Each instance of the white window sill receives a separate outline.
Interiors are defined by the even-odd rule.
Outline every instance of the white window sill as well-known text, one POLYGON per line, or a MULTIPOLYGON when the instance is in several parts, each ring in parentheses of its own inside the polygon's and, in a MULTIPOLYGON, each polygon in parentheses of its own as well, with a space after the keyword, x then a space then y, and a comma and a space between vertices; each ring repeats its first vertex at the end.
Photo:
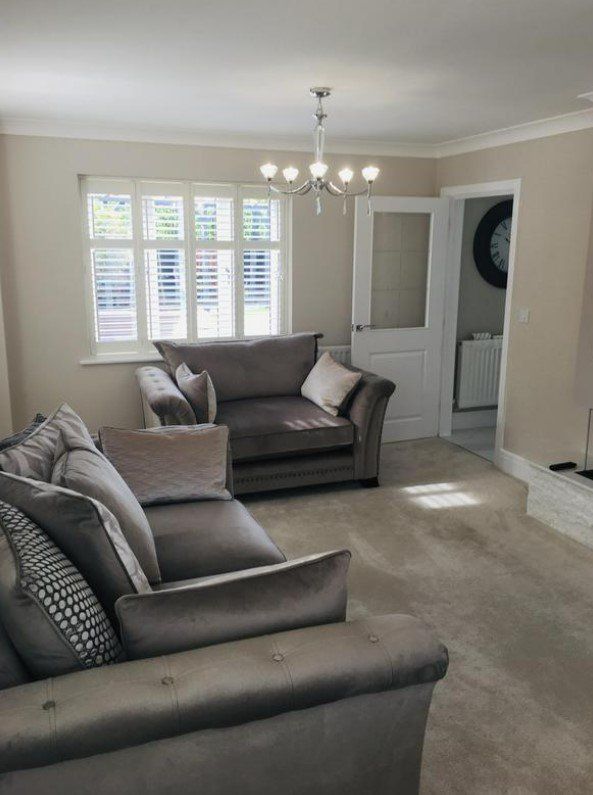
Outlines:
POLYGON ((119 354, 98 354, 80 360, 79 364, 84 366, 106 364, 131 363, 154 363, 163 361, 162 357, 157 353, 149 353, 143 354, 139 353, 119 354))

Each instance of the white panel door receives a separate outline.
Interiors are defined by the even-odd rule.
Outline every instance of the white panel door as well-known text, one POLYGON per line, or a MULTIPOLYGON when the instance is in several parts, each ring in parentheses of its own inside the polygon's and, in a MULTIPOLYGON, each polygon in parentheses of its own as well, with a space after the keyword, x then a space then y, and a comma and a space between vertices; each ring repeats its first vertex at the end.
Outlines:
POLYGON ((365 197, 356 199, 352 329, 352 361, 354 365, 386 377, 395 382, 397 389, 387 405, 383 441, 396 441, 437 435, 438 429, 444 302, 444 290, 449 204, 449 199, 402 197, 373 197, 370 216, 365 197))

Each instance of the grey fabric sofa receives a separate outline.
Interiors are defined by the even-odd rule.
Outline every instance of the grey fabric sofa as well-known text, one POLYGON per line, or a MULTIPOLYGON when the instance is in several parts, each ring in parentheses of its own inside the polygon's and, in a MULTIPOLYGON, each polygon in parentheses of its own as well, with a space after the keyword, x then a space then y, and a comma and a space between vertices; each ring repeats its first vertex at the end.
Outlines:
POLYGON ((362 372, 362 379, 336 418, 300 395, 300 388, 316 360, 319 334, 294 334, 246 341, 185 344, 169 342, 156 343, 165 361, 164 369, 155 366, 138 368, 137 376, 141 394, 145 426, 189 424, 196 421, 190 405, 174 381, 174 369, 184 361, 193 372, 208 371, 215 387, 218 403, 216 423, 227 425, 230 431, 235 490, 237 494, 358 479, 366 486, 378 485, 380 447, 384 416, 388 401, 395 388, 391 381, 367 372, 362 372))
MULTIPOLYGON (((265 577, 269 570, 289 571, 291 564, 239 501, 234 499, 157 505, 144 508, 155 538, 158 561, 164 583, 155 588, 157 612, 147 613, 142 631, 161 647, 156 655, 32 682, 0 626, 0 716, 0 795, 94 794, 167 795, 198 791, 207 795, 271 795, 278 792, 328 795, 411 795, 418 792, 424 731, 434 684, 447 672, 447 652, 434 633, 418 620, 402 614, 345 622, 345 594, 339 589, 312 588, 309 609, 288 590, 285 599, 294 629, 259 631, 260 626, 273 626, 276 606, 252 600, 258 589, 247 589, 245 577, 265 577), (200 610, 213 608, 235 639, 224 642, 209 639, 207 646, 173 652, 181 624, 198 624, 200 610), (164 621, 157 606, 172 595, 177 600, 172 619, 164 621), (327 623, 310 624, 317 604, 327 623)), ((152 600, 154 595, 122 596, 115 606, 127 601, 152 600)), ((324 558, 332 564, 344 559, 342 553, 328 553, 324 558)))

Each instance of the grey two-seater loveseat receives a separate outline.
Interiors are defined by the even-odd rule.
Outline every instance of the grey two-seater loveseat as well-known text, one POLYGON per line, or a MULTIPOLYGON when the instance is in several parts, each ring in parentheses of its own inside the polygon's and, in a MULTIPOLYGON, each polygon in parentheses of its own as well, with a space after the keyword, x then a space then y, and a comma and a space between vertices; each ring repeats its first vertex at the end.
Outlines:
POLYGON ((175 370, 184 361, 195 374, 207 369, 216 391, 218 407, 215 423, 229 426, 236 494, 357 479, 367 486, 378 485, 381 437, 386 406, 396 386, 387 379, 363 371, 359 383, 337 416, 332 416, 301 395, 301 387, 316 361, 319 334, 299 334, 240 341, 219 341, 192 344, 162 341, 156 344, 164 359, 164 368, 153 366, 139 368, 137 372, 146 428, 158 425, 188 425, 196 422, 192 408, 175 383, 175 370))

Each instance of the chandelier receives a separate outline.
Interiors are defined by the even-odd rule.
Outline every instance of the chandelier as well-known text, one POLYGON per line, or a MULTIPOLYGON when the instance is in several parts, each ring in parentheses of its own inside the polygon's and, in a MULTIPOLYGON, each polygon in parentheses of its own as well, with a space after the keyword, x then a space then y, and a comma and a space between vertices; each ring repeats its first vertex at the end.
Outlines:
POLYGON ((343 197, 343 213, 346 214, 347 208, 346 201, 349 196, 367 195, 367 212, 370 214, 372 187, 379 173, 379 168, 372 166, 368 166, 362 169, 362 176, 368 186, 363 190, 356 192, 350 192, 350 186, 354 173, 351 169, 346 167, 339 171, 338 175, 344 187, 339 187, 326 177, 328 166, 323 160, 325 139, 325 129, 324 122, 327 117, 323 107, 323 100, 331 95, 331 89, 326 87, 315 87, 310 89, 310 94, 317 99, 317 108, 313 115, 316 121, 313 133, 314 143, 314 162, 309 166, 310 178, 306 179, 300 186, 294 186, 299 173, 297 168, 290 166, 283 169, 282 173, 287 184, 286 188, 277 187, 273 182, 279 168, 273 163, 267 163, 261 166, 260 170, 267 182, 269 199, 272 192, 285 195, 303 195, 314 191, 316 212, 319 216, 322 210, 321 196, 324 191, 335 197, 343 197))

